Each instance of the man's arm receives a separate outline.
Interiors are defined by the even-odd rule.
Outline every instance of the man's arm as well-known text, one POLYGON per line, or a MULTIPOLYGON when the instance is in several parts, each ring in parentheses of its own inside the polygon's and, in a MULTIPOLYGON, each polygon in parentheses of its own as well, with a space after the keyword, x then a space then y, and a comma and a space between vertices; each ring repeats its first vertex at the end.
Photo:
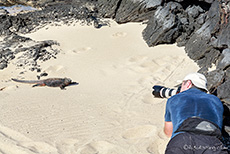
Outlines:
POLYGON ((173 126, 172 122, 168 121, 165 121, 164 130, 164 134, 165 132, 166 136, 171 137, 172 135, 173 130, 173 126))

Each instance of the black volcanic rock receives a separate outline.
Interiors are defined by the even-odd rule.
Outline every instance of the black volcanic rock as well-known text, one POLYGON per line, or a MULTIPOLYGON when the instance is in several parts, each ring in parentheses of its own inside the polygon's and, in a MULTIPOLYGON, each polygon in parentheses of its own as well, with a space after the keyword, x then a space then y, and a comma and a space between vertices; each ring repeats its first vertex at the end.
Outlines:
POLYGON ((178 19, 174 12, 177 12, 181 10, 182 8, 182 6, 178 3, 174 2, 170 2, 164 7, 158 7, 158 8, 152 17, 150 18, 146 28, 144 29, 143 33, 143 37, 146 42, 149 46, 154 46, 158 44, 165 43, 174 43, 176 38, 180 35, 181 22, 178 19))
POLYGON ((57 53, 59 53, 59 51, 55 49, 52 48, 53 45, 58 45, 58 43, 54 41, 50 40, 37 42, 32 40, 32 39, 13 34, 13 35, 5 37, 3 41, 0 42, 0 48, 1 46, 0 55, 0 69, 3 69, 7 67, 7 64, 14 60, 15 62, 14 64, 20 67, 28 66, 30 70, 40 70, 39 66, 36 61, 44 61, 48 60, 52 58, 56 58, 57 53))
POLYGON ((204 12, 204 11, 200 6, 196 6, 195 5, 187 7, 185 11, 188 15, 189 18, 194 19, 199 16, 200 12, 204 12))
POLYGON ((221 99, 229 99, 230 89, 230 80, 226 80, 225 82, 218 87, 217 92, 217 96, 221 99))
MULTIPOLYGON (((203 1, 207 3, 213 3, 215 1, 213 0, 200 0, 198 1, 203 1)), ((177 2, 182 2, 187 0, 174 0, 177 2)))
POLYGON ((226 78, 230 78, 230 68, 229 66, 226 70, 226 78))
POLYGON ((107 24, 103 22, 97 17, 97 10, 92 10, 91 6, 88 7, 83 5, 84 4, 80 5, 78 3, 74 5, 70 5, 73 3, 69 4, 58 4, 50 6, 45 7, 44 9, 22 14, 18 14, 17 16, 4 15, 0 16, 0 22, 2 23, 0 26, 0 35, 5 35, 17 32, 22 33, 27 33, 35 30, 40 28, 47 24, 54 22, 59 22, 61 21, 65 23, 63 24, 71 24, 72 22, 81 21, 82 23, 89 24, 94 24, 95 28, 100 28, 101 26, 107 24))
POLYGON ((208 52, 212 49, 212 44, 210 44, 210 41, 212 37, 212 33, 215 32, 216 29, 214 28, 218 27, 218 22, 215 22, 220 20, 219 14, 215 13, 219 11, 219 6, 218 2, 214 2, 208 13, 207 19, 205 23, 203 24, 201 28, 196 31, 195 32, 188 41, 185 46, 185 49, 188 54, 188 56, 192 59, 196 61, 202 58, 208 52))
POLYGON ((149 18, 153 13, 157 7, 161 5, 162 1, 163 0, 141 0, 137 1, 131 0, 122 0, 119 7, 116 12, 116 14, 114 20, 119 23, 124 23, 132 21, 132 22, 136 22, 143 21, 149 18))
POLYGON ((217 41, 215 45, 214 46, 214 47, 221 48, 230 48, 230 23, 229 25, 230 20, 229 16, 230 14, 230 2, 228 3, 229 5, 229 10, 228 10, 229 12, 219 12, 221 13, 220 16, 221 17, 220 20, 221 25, 220 26, 220 30, 218 34, 215 34, 217 39, 217 41))
POLYGON ((216 64, 217 61, 219 57, 220 53, 220 51, 216 49, 212 48, 213 49, 209 49, 211 50, 203 55, 205 56, 201 57, 198 61, 197 59, 197 63, 201 68, 204 67, 211 68, 212 66, 212 64, 216 64))
POLYGON ((7 67, 7 61, 3 59, 0 59, 0 69, 3 69, 7 67))
POLYGON ((99 0, 97 6, 98 9, 99 7, 99 12, 102 17, 109 18, 114 18, 116 14, 116 10, 118 9, 121 2, 121 0, 106 0, 108 1, 103 0, 99 0))
POLYGON ((152 46, 163 43, 172 43, 177 42, 178 46, 184 46, 191 37, 191 35, 203 25, 207 17, 206 12, 207 8, 205 3, 200 6, 195 3, 188 3, 188 1, 184 2, 185 1, 181 1, 181 3, 177 2, 167 1, 163 6, 159 6, 154 14, 150 18, 146 28, 143 32, 143 36, 145 40, 149 46, 152 46), (169 23, 171 27, 166 28, 167 23, 169 23), (168 40, 165 39, 167 38, 168 40))
POLYGON ((5 14, 1 14, 3 15, 0 15, 0 24, 1 22, 0 27, 0 34, 6 35, 4 34, 10 34, 10 30, 9 29, 12 25, 12 23, 10 19, 9 15, 5 14))
POLYGON ((230 67, 230 48, 226 48, 228 49, 224 49, 220 57, 219 64, 218 62, 217 68, 219 69, 223 69, 223 70, 227 68, 228 67, 230 67))
POLYGON ((214 64, 215 64, 217 59, 218 59, 219 63, 217 65, 218 70, 219 68, 223 69, 228 66, 228 61, 229 57, 228 52, 229 50, 224 48, 229 48, 230 30, 230 28, 228 22, 230 22, 226 20, 224 14, 227 12, 220 12, 223 10, 219 8, 220 5, 218 1, 212 2, 212 6, 208 12, 207 18, 205 23, 203 24, 201 28, 194 32, 185 46, 185 49, 188 54, 189 57, 194 60, 198 62, 199 66, 204 67, 211 67, 210 62, 214 64), (208 62, 207 59, 210 59, 210 56, 212 60, 208 62))
POLYGON ((225 72, 221 70, 215 70, 210 72, 209 72, 206 74, 205 75, 207 79, 208 83, 207 88, 208 88, 210 93, 216 93, 217 87, 222 84, 225 77, 225 72))
POLYGON ((158 6, 160 6, 163 0, 107 0, 109 1, 102 0, 98 0, 98 4, 97 6, 99 9, 99 13, 102 17, 113 18, 116 22, 121 23, 134 22, 138 22, 147 20, 153 13, 158 6))
POLYGON ((0 5, 5 6, 20 5, 18 4, 26 5, 30 5, 36 1, 33 0, 0 0, 0 5))
MULTIPOLYGON (((65 0, 0 0, 0 5, 5 6, 20 5, 35 6, 41 6, 53 4, 55 3, 55 4, 59 2, 65 2, 65 0)), ((68 0, 66 0, 67 3, 68 0)))

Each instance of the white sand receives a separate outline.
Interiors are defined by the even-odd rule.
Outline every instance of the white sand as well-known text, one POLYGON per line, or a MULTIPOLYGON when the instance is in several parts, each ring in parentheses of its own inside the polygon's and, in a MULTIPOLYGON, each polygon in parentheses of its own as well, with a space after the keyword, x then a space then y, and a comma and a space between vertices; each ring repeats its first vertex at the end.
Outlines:
POLYGON ((175 45, 160 45, 153 48, 149 48, 142 38, 141 33, 145 26, 139 23, 132 23, 121 25, 112 22, 110 28, 109 26, 96 29, 90 26, 81 26, 78 24, 74 26, 48 26, 34 33, 27 35, 33 39, 38 40, 57 40, 60 44, 61 52, 57 58, 41 64, 43 71, 47 72, 50 76, 42 78, 59 77, 68 77, 81 84, 68 87, 64 91, 59 88, 41 87, 32 88, 30 84, 23 84, 10 81, 10 78, 24 77, 26 79, 36 79, 37 73, 28 71, 24 74, 19 75, 20 70, 16 70, 14 66, 10 65, 7 69, 0 71, 0 87, 7 87, 0 92, 0 106, 1 110, 0 115, 0 153, 13 154, 97 154, 163 154, 168 138, 163 134, 164 112, 167 99, 154 98, 151 93, 153 85, 157 84, 173 88, 174 85, 188 73, 198 71, 197 65, 186 56, 183 48, 179 48, 175 45))

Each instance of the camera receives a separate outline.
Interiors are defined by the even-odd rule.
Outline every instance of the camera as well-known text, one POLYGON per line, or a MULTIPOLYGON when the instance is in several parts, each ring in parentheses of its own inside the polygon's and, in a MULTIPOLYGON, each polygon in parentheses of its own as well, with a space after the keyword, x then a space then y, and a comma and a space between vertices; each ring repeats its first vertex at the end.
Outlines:
POLYGON ((172 89, 164 87, 165 86, 154 85, 153 87, 153 91, 152 93, 155 97, 160 98, 168 98, 179 93, 181 88, 181 86, 180 86, 176 89, 172 89))

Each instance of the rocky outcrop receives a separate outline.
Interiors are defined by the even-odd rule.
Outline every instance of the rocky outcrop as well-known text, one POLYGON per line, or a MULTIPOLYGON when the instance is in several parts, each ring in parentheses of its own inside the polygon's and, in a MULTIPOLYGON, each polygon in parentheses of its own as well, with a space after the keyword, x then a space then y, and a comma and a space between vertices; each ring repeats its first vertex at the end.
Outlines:
POLYGON ((31 71, 37 70, 39 72, 41 69, 37 62, 40 61, 46 61, 52 58, 56 58, 56 55, 60 52, 57 50, 52 48, 53 45, 58 45, 58 43, 52 40, 42 41, 37 42, 32 40, 32 39, 14 34, 9 36, 5 37, 3 41, 0 42, 0 69, 3 69, 7 67, 8 63, 14 60, 14 64, 18 67, 23 67, 27 66, 31 71))
POLYGON ((36 7, 39 6, 50 5, 62 2, 66 2, 63 0, 0 0, 0 6, 5 6, 20 5, 32 6, 36 7))
POLYGON ((177 17, 177 15, 173 13, 168 13, 171 12, 177 12, 184 8, 181 7, 183 6, 178 3, 172 2, 170 2, 166 4, 165 7, 158 7, 155 13, 154 12, 154 17, 151 17, 148 22, 146 29, 143 32, 143 37, 148 45, 151 46, 153 46, 164 43, 174 43, 176 38, 178 38, 181 34, 180 30, 181 28, 181 24, 177 17))
MULTIPOLYGON (((5 6, 20 5, 20 4, 23 5, 28 5, 32 6, 37 2, 33 0, 0 0, 0 4, 1 6, 5 6)), ((42 1, 38 2, 40 3, 49 2, 47 1, 49 0, 44 0, 42 1)))
POLYGON ((5 6, 22 5, 36 7, 42 7, 55 5, 60 4, 66 5, 67 4, 72 5, 76 5, 76 3, 79 7, 82 4, 89 3, 87 2, 92 3, 96 2, 96 0, 0 0, 0 6, 5 6))
POLYGON ((146 20, 150 17, 158 6, 160 6, 163 0, 106 0, 108 1, 102 0, 98 0, 97 6, 99 9, 99 13, 102 17, 113 18, 116 22, 121 23, 134 22, 138 22, 146 20))
POLYGON ((6 14, 0 15, 0 22, 2 23, 0 26, 0 35, 7 35, 15 32, 26 33, 30 32, 39 28, 49 23, 54 22, 58 22, 62 21, 65 24, 70 24, 73 22, 80 21, 86 24, 94 24, 95 28, 99 28, 106 23, 102 22, 97 16, 96 10, 92 7, 88 5, 74 5, 68 4, 62 5, 58 4, 56 5, 48 6, 41 10, 39 10, 32 12, 21 14, 16 15, 18 16, 12 16, 8 14, 6 14))

